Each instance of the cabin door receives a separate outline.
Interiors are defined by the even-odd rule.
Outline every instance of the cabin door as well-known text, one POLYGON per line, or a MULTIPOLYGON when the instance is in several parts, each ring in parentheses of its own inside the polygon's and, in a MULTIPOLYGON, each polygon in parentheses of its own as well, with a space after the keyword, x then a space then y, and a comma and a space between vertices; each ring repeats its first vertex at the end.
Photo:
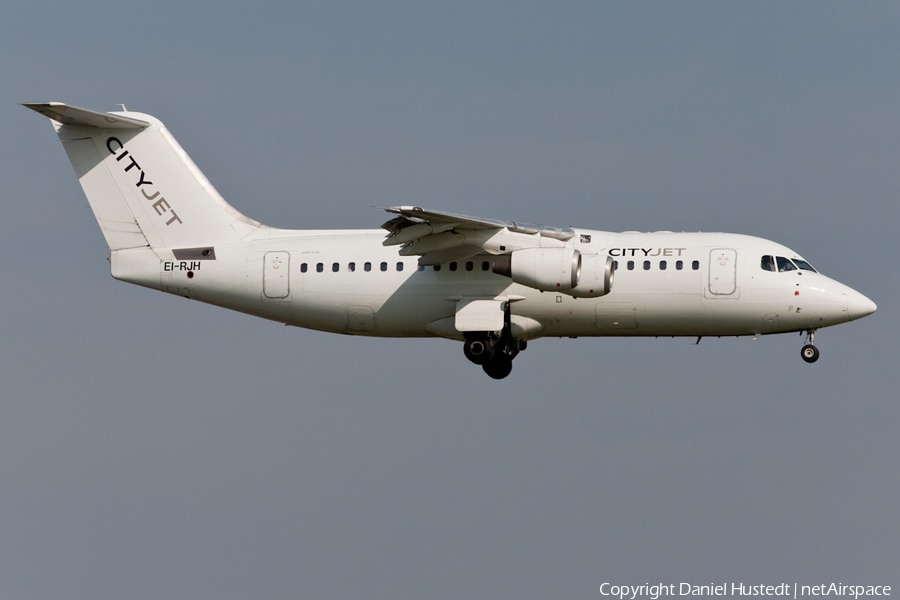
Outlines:
POLYGON ((736 251, 733 249, 724 249, 720 248, 711 250, 709 258, 709 276, 708 287, 710 295, 715 296, 726 296, 734 294, 736 290, 736 251))
POLYGON ((285 298, 290 294, 289 270, 290 266, 289 261, 291 255, 287 252, 268 252, 264 256, 263 291, 266 298, 276 299, 285 298))

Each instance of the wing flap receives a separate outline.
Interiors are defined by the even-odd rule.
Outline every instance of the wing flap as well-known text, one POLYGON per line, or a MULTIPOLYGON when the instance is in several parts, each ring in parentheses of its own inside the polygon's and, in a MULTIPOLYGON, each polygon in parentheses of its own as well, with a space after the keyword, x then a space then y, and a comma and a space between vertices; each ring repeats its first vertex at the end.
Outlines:
POLYGON ((426 260, 420 264, 440 264, 435 261, 451 255, 459 259, 458 255, 473 256, 479 252, 471 252, 472 247, 494 254, 512 251, 513 247, 506 251, 505 245, 489 246, 485 243, 497 234, 512 233, 551 239, 564 243, 575 236, 575 231, 568 227, 554 227, 496 219, 488 219, 459 214, 425 209, 413 206, 383 207, 383 211, 401 215, 384 223, 381 227, 389 232, 383 243, 384 246, 403 245, 400 255, 420 255, 426 260), (464 251, 450 252, 450 248, 464 243, 469 247, 464 251))

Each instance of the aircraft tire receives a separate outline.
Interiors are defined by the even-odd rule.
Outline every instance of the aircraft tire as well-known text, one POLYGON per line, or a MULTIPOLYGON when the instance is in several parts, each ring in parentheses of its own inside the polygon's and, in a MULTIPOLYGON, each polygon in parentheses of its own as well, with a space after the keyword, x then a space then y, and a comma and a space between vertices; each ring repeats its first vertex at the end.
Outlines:
POLYGON ((480 338, 467 339, 464 343, 464 353, 467 359, 473 363, 479 365, 483 365, 487 364, 494 358, 495 354, 493 345, 488 339, 480 338))
POLYGON ((817 361, 819 357, 819 350, 815 346, 807 344, 802 347, 801 352, 801 356, 805 362, 809 363, 813 363, 817 361))
POLYGON ((497 354, 493 360, 483 365, 482 367, 485 373, 490 377, 497 380, 506 378, 511 373, 512 367, 512 358, 506 354, 497 354))

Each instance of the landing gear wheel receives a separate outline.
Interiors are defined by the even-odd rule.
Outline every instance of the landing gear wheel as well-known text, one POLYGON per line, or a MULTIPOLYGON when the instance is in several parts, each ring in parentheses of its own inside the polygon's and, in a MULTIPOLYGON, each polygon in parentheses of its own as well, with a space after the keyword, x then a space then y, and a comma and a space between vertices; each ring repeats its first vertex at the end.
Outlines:
POLYGON ((512 358, 503 352, 494 356, 493 360, 483 365, 482 367, 485 373, 490 377, 497 380, 505 378, 511 373, 512 367, 512 358))
POLYGON ((493 344, 488 339, 482 338, 474 338, 472 339, 467 339, 464 344, 464 353, 467 359, 473 363, 479 365, 484 365, 490 362, 495 356, 493 344))
POLYGON ((805 362, 809 363, 813 363, 817 361, 819 357, 819 351, 815 346, 807 344, 802 347, 801 352, 801 356, 805 362))

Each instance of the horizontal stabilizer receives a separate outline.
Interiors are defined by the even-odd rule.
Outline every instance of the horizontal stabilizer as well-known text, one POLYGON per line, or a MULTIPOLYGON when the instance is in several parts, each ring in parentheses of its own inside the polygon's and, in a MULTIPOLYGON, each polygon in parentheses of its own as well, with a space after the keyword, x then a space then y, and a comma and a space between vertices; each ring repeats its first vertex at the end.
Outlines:
POLYGON ((57 102, 47 103, 27 103, 22 105, 64 125, 110 129, 145 129, 150 123, 116 114, 98 112, 71 106, 57 102))

